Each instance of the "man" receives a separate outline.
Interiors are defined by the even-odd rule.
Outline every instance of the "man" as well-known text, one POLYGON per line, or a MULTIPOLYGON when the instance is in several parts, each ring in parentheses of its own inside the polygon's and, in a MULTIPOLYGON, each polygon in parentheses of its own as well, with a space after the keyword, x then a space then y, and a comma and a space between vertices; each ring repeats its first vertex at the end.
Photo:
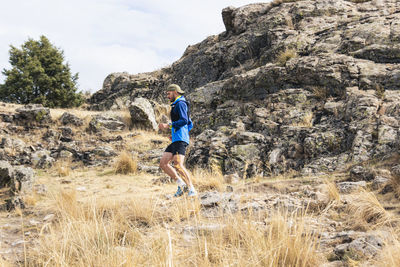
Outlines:
POLYGON ((166 149, 160 161, 160 168, 168 175, 177 182, 178 188, 174 196, 177 197, 182 196, 184 192, 188 192, 188 196, 196 196, 197 194, 191 181, 189 173, 184 166, 184 161, 186 149, 189 144, 189 132, 193 126, 191 119, 189 117, 189 106, 183 95, 184 91, 176 84, 172 84, 168 86, 166 93, 171 103, 171 112, 170 114, 172 123, 168 124, 164 123, 159 123, 159 129, 171 129, 172 138, 172 142, 166 149), (174 164, 174 168, 169 164, 172 160, 174 164))

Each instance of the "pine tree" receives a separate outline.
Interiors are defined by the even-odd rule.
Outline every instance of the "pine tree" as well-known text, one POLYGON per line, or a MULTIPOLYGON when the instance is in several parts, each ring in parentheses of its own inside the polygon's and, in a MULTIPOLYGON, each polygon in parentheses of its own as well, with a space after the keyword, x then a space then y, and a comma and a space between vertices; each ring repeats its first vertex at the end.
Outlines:
POLYGON ((63 51, 53 46, 45 36, 41 36, 39 42, 29 38, 19 49, 11 45, 9 61, 12 67, 9 71, 5 69, 2 72, 6 77, 5 83, 0 86, 0 101, 24 104, 32 103, 41 104, 48 107, 69 107, 78 106, 83 103, 84 99, 82 93, 77 93, 77 87, 78 73, 72 75, 68 63, 64 64, 64 55, 63 51))

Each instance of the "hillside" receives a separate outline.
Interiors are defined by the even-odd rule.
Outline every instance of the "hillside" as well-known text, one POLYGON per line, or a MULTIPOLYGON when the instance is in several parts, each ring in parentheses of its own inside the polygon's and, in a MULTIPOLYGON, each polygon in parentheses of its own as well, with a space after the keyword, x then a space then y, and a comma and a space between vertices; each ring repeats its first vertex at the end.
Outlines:
POLYGON ((400 49, 400 2, 388 0, 364 1, 300 1, 276 0, 269 3, 253 4, 238 8, 228 7, 221 11, 226 31, 187 48, 182 57, 170 66, 153 72, 140 74, 114 73, 105 78, 103 89, 92 95, 88 109, 50 109, 37 105, 0 104, 0 266, 352 266, 400 266, 400 200, 399 120, 400 116, 400 49), (169 106, 164 96, 165 87, 172 82, 181 85, 191 103, 191 115, 195 125, 186 161, 199 193, 198 198, 173 198, 177 186, 159 170, 159 159, 169 142, 168 135, 158 131, 156 123, 168 121, 169 106))
POLYGON ((105 79, 103 89, 93 95, 91 99, 93 109, 121 109, 139 96, 159 102, 165 101, 162 93, 167 84, 173 82, 181 85, 192 103, 192 116, 196 124, 193 132, 195 145, 187 161, 192 167, 199 163, 205 167, 212 163, 218 164, 224 173, 251 176, 255 174, 269 175, 294 170, 307 174, 322 172, 321 164, 328 171, 343 170, 347 164, 353 164, 381 157, 398 150, 399 91, 400 57, 398 41, 400 37, 399 14, 399 1, 323 1, 275 1, 263 4, 254 4, 238 8, 227 7, 221 12, 226 31, 187 48, 181 59, 166 68, 154 72, 135 75, 117 73, 111 74, 105 79), (245 166, 250 166, 250 172, 246 173, 245 166))

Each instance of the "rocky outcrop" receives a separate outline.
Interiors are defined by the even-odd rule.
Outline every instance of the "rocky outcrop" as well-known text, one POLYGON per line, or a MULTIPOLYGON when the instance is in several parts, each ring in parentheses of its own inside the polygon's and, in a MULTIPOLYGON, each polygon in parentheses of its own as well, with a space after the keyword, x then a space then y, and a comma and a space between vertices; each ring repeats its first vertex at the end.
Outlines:
POLYGON ((195 125, 192 134, 194 141, 188 159, 189 165, 218 166, 226 175, 235 173, 242 177, 279 173, 292 169, 300 171, 304 176, 344 170, 348 162, 352 164, 387 155, 398 150, 399 114, 398 104, 400 99, 398 88, 400 80, 400 58, 398 42, 400 38, 400 7, 396 0, 368 1, 322 0, 316 1, 307 0, 303 1, 274 1, 270 3, 253 4, 238 8, 228 7, 222 10, 222 20, 227 30, 219 35, 211 36, 197 44, 188 47, 181 58, 169 67, 150 73, 131 75, 124 73, 110 74, 104 82, 103 89, 93 95, 91 100, 95 109, 121 107, 138 97, 142 97, 159 101, 166 85, 172 82, 180 84, 191 103, 192 115, 195 125))
POLYGON ((97 115, 92 118, 92 119, 89 124, 89 126, 88 130, 95 133, 103 130, 116 131, 120 131, 126 128, 126 125, 119 119, 111 116, 103 115, 97 115))
POLYGON ((25 125, 42 125, 47 124, 51 122, 50 109, 46 108, 39 104, 30 104, 16 110, 17 112, 14 119, 20 124, 25 125))
POLYGON ((60 122, 64 125, 68 125, 81 126, 83 125, 83 120, 76 116, 70 113, 66 112, 64 112, 60 118, 60 122))

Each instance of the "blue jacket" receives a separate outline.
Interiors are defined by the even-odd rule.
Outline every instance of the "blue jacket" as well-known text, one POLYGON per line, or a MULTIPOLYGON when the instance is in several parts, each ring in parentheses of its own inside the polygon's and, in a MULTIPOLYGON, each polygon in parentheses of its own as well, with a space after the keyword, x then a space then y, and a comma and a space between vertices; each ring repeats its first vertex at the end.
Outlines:
POLYGON ((171 116, 172 126, 171 130, 172 138, 172 142, 183 141, 189 144, 189 131, 193 128, 193 124, 189 116, 189 105, 184 96, 179 96, 171 105, 171 116))

